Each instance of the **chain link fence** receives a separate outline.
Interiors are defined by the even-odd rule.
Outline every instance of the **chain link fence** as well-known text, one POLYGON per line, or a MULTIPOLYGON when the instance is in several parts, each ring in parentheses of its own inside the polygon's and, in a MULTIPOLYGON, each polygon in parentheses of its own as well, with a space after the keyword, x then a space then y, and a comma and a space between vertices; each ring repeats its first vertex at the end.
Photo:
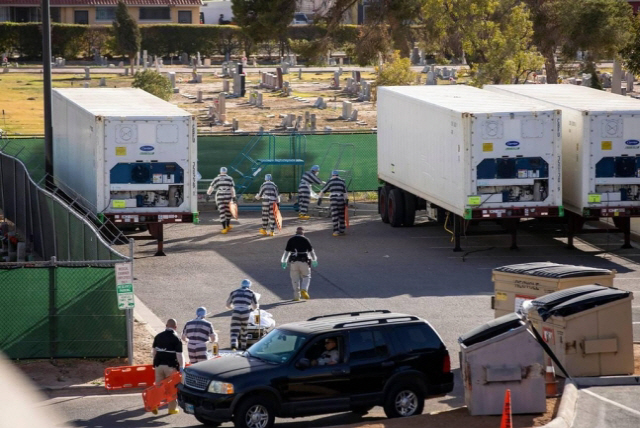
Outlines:
POLYGON ((117 304, 114 262, 94 262, 70 263, 52 261, 48 262, 14 263, 0 263, 0 281, 3 293, 3 309, 0 313, 0 349, 11 359, 44 358, 95 357, 107 358, 127 356, 127 316, 125 311, 119 310, 117 304), (93 266, 82 266, 89 263, 93 266))

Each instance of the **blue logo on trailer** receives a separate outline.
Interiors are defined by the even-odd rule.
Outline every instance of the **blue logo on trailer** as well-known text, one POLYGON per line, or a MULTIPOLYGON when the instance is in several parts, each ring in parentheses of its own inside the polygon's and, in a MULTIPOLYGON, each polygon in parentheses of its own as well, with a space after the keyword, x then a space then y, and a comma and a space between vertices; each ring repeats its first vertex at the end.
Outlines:
POLYGON ((520 143, 516 141, 509 141, 504 144, 509 147, 516 147, 520 145, 520 143))
POLYGON ((140 147, 141 152, 142 151, 149 152, 154 150, 154 147, 152 146, 144 146, 140 147))
POLYGON ((640 144, 640 141, 636 140, 629 140, 625 141, 625 144, 631 146, 636 146, 640 144))

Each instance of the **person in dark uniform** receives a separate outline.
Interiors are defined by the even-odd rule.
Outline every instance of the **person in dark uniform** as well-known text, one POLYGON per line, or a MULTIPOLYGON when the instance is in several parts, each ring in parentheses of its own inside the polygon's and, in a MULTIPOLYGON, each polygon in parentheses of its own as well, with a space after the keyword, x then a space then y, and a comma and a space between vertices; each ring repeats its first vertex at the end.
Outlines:
POLYGON ((286 269, 288 262, 290 265, 290 276, 292 281, 293 291, 293 301, 299 301, 301 296, 305 299, 309 299, 309 288, 311 276, 310 265, 316 268, 318 263, 317 257, 309 240, 304 235, 304 228, 298 227, 296 231, 296 235, 288 240, 284 253, 281 260, 282 268, 286 269))
MULTIPOLYGON (((155 336, 152 347, 153 363, 155 374, 155 380, 156 384, 169 377, 179 371, 182 373, 184 368, 184 360, 183 355, 182 342, 176 331, 177 327, 177 323, 175 319, 169 319, 166 324, 166 330, 155 336)), ((168 412, 170 415, 179 413, 176 399, 168 404, 168 412)), ((158 409, 152 409, 154 414, 158 414, 158 409)))

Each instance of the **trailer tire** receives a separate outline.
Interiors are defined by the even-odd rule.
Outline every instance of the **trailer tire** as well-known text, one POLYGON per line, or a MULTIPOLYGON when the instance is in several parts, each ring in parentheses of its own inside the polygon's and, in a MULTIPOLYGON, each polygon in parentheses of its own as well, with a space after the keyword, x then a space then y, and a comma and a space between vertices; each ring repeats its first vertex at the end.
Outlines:
POLYGON ((417 200, 416 202, 416 196, 408 192, 404 191, 404 216, 403 225, 406 227, 412 227, 415 222, 417 200))
POLYGON ((379 187, 378 195, 378 209, 381 219, 383 223, 389 223, 388 204, 388 200, 390 188, 387 185, 379 187))
POLYGON ((400 227, 404 220, 404 214, 405 210, 403 193, 402 189, 393 189, 389 192, 388 203, 388 212, 389 222, 392 227, 400 227))

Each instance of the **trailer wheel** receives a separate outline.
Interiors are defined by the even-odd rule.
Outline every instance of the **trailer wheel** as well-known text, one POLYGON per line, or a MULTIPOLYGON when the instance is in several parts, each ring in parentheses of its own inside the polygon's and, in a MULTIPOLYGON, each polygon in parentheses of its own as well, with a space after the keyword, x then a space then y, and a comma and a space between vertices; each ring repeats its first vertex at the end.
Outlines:
POLYGON ((408 192, 404 191, 404 216, 403 225, 406 227, 411 227, 415 224, 416 208, 417 203, 415 195, 408 192))
POLYGON ((388 204, 389 191, 390 189, 387 185, 379 187, 378 195, 378 209, 381 219, 383 223, 389 223, 388 204))
POLYGON ((389 192, 388 203, 388 213, 389 221, 392 227, 400 227, 404 219, 404 199, 402 189, 393 189, 389 192))

